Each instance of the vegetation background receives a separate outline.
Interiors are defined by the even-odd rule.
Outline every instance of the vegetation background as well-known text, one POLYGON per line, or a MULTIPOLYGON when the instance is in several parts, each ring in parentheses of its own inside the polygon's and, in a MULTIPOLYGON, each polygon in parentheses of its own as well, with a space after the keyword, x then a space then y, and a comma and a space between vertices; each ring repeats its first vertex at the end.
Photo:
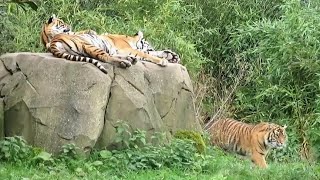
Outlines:
POLYGON ((50 0, 46 1, 36 1, 38 6, 36 11, 30 10, 30 7, 8 2, 0 2, 0 54, 23 51, 44 52, 40 39, 40 32, 42 24, 54 13, 72 26, 74 31, 86 29, 92 29, 100 33, 134 34, 139 30, 143 31, 147 40, 153 44, 157 49, 171 49, 180 54, 183 63, 188 69, 194 83, 198 119, 204 124, 210 120, 222 117, 232 117, 247 122, 253 122, 268 121, 288 126, 288 146, 282 152, 273 152, 268 158, 282 162, 298 161, 305 159, 311 162, 319 162, 320 140, 320 0, 183 0, 50 0))

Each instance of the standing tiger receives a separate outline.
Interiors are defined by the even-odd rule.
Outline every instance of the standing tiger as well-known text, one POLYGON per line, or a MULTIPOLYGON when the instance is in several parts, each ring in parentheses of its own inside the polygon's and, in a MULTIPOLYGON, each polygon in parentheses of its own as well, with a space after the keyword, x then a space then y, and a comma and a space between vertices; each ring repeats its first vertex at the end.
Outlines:
POLYGON ((164 58, 169 58, 173 62, 179 62, 179 56, 170 51, 154 51, 154 49, 149 48, 149 43, 144 40, 142 32, 138 32, 135 36, 130 36, 111 34, 107 34, 99 35, 93 31, 72 32, 70 26, 54 16, 52 16, 43 26, 41 34, 41 39, 46 48, 55 56, 75 61, 84 61, 92 63, 102 71, 106 73, 106 70, 97 60, 104 62, 110 62, 115 63, 124 68, 129 67, 134 64, 139 60, 150 61, 161 66, 166 66, 169 61, 164 58))
POLYGON ((265 158, 270 148, 281 148, 285 146, 286 141, 287 137, 285 132, 286 126, 282 126, 272 123, 262 122, 258 124, 254 125, 245 123, 231 119, 221 119, 214 122, 208 130, 210 134, 212 144, 220 147, 226 150, 232 151, 245 156, 249 156, 254 163, 258 166, 262 168, 266 168, 267 164, 265 158))

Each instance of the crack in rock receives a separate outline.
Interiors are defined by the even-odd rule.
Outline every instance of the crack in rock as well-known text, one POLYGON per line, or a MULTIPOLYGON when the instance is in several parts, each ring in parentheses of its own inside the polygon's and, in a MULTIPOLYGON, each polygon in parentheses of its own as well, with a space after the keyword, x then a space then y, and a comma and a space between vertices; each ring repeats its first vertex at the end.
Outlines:
POLYGON ((145 72, 144 73, 144 78, 147 82, 148 86, 152 85, 151 84, 150 76, 145 72))
POLYGON ((98 83, 94 82, 84 91, 88 91, 92 88, 98 83))
MULTIPOLYGON (((168 114, 171 110, 173 106, 174 102, 175 104, 177 100, 177 97, 176 97, 174 98, 173 98, 170 104, 170 106, 167 112, 162 116, 160 116, 162 120, 163 119, 168 115, 168 114)), ((181 87, 180 91, 178 91, 178 95, 180 95, 182 90, 192 93, 192 91, 184 87, 181 87)), ((155 101, 155 98, 154 99, 155 101)))
POLYGON ((15 84, 16 85, 12 88, 11 92, 18 88, 20 84, 21 83, 19 83, 15 84))
POLYGON ((191 90, 184 87, 182 87, 181 90, 184 90, 191 93, 193 92, 191 90))
POLYGON ((48 127, 48 125, 47 125, 40 120, 36 118, 35 117, 35 121, 36 123, 41 125, 44 126, 48 127))
POLYGON ((16 61, 16 69, 14 70, 19 71, 21 71, 21 69, 16 61))
POLYGON ((170 104, 170 106, 167 112, 162 116, 161 117, 160 115, 161 119, 163 119, 168 115, 172 108, 174 103, 177 101, 177 98, 173 98, 170 104))
MULTIPOLYGON (((106 106, 105 108, 104 121, 103 128, 101 132, 102 134, 106 120, 107 111, 110 101, 112 95, 112 91, 113 83, 114 83, 116 74, 115 73, 115 66, 112 66, 113 72, 113 76, 114 77, 110 76, 111 77, 111 81, 109 91, 109 93, 106 106)), ((101 135, 100 133, 99 138, 101 135)), ((108 74, 110 74, 109 72, 108 74)))
POLYGON ((37 95, 39 95, 38 91, 37 90, 34 85, 30 82, 28 76, 23 72, 19 66, 19 65, 16 61, 16 68, 17 66, 16 70, 18 70, 15 72, 19 72, 18 71, 22 73, 25 77, 26 83, 30 86, 32 90, 34 90, 37 95))
POLYGON ((60 137, 62 139, 69 141, 75 138, 74 137, 73 135, 71 138, 65 137, 59 133, 57 133, 58 137, 60 137))
POLYGON ((140 93, 143 95, 145 95, 144 92, 133 83, 131 82, 121 75, 117 75, 121 77, 129 84, 140 93))
POLYGON ((143 91, 136 86, 136 85, 129 81, 125 79, 126 81, 127 82, 139 92, 143 95, 145 95, 143 91))
POLYGON ((1 59, 1 60, 3 64, 5 69, 12 75, 15 71, 17 69, 11 70, 13 69, 9 69, 9 68, 6 63, 5 63, 3 59, 1 59))

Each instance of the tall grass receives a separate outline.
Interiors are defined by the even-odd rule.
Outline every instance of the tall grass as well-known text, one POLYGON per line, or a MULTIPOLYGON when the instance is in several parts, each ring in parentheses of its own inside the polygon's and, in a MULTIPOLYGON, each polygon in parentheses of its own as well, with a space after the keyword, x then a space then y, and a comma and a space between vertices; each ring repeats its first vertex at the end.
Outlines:
POLYGON ((318 113, 319 111, 318 106, 320 89, 319 84, 319 75, 320 69, 319 54, 320 42, 318 38, 320 34, 318 30, 320 27, 320 16, 317 10, 313 8, 302 6, 298 1, 292 1, 281 7, 284 13, 280 20, 271 21, 267 19, 245 25, 240 26, 234 34, 230 44, 240 55, 243 60, 250 62, 251 66, 250 75, 247 76, 246 83, 237 91, 235 101, 236 116, 253 121, 260 121, 261 119, 289 125, 289 150, 292 156, 296 157, 302 147, 302 143, 307 143, 319 150, 320 133, 320 123, 318 113))

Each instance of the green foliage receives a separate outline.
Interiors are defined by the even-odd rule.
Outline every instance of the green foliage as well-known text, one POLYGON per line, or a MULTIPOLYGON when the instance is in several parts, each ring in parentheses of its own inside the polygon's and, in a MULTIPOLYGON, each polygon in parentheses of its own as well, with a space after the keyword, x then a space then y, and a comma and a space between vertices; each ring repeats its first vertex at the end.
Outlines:
MULTIPOLYGON (((169 144, 161 146, 153 146, 152 143, 147 143, 146 139, 146 135, 145 131, 136 130, 132 133, 128 130, 130 126, 120 120, 117 124, 116 129, 117 134, 115 142, 120 143, 125 146, 120 146, 121 151, 115 150, 113 152, 113 157, 110 156, 110 152, 105 150, 100 152, 98 157, 101 157, 105 161, 111 162, 110 165, 113 168, 118 168, 122 169, 127 168, 132 170, 145 169, 157 169, 163 167, 175 167, 184 168, 197 167, 202 168, 201 162, 196 160, 199 155, 196 151, 203 153, 205 146, 200 134, 196 132, 181 131, 180 136, 178 136, 182 139, 175 139, 169 144), (199 148, 198 150, 195 148, 199 148)), ((163 139, 164 135, 163 133, 156 133, 150 139, 157 139, 156 144, 158 145, 162 144, 161 139, 163 139)))
POLYGON ((198 132, 186 130, 180 130, 175 133, 174 137, 180 139, 189 139, 193 141, 198 152, 202 154, 206 153, 205 152, 206 146, 202 137, 200 133, 198 132))
POLYGON ((26 11, 26 7, 30 7, 31 9, 36 11, 38 8, 38 7, 35 1, 31 0, 2 0, 4 1, 0 2, 0 17, 4 12, 5 9, 6 13, 14 13, 11 11, 18 11, 18 7, 26 11))
POLYGON ((166 137, 166 132, 154 132, 151 137, 152 145, 156 146, 157 145, 159 146, 165 144, 167 140, 166 137))
POLYGON ((141 147, 146 145, 146 132, 138 129, 136 130, 132 133, 129 130, 129 126, 127 123, 120 121, 119 121, 116 126, 116 134, 115 143, 120 143, 119 145, 120 147, 118 148, 136 148, 141 147))
POLYGON ((31 156, 32 152, 32 150, 31 148, 22 137, 16 136, 14 137, 5 137, 5 139, 0 141, 0 160, 7 161, 16 162, 20 162, 30 156, 31 156))
POLYGON ((117 146, 117 149, 135 148, 136 149, 140 147, 144 147, 144 146, 153 144, 154 145, 160 145, 164 143, 166 139, 165 137, 165 133, 157 132, 156 132, 150 136, 148 143, 147 140, 147 136, 146 131, 141 130, 137 129, 135 130, 131 133, 129 129, 130 128, 128 124, 127 123, 122 121, 118 121, 116 124, 116 133, 115 142, 117 146))
POLYGON ((69 144, 66 144, 62 146, 62 149, 60 155, 59 153, 59 158, 64 160, 75 159, 79 158, 79 154, 78 152, 79 148, 73 143, 69 144))
POLYGON ((230 44, 244 60, 250 62, 251 66, 249 75, 246 80, 246 84, 236 93, 235 110, 236 108, 236 116, 257 121, 264 119, 282 124, 288 124, 289 146, 286 153, 294 157, 298 157, 299 149, 299 145, 304 139, 308 139, 314 145, 319 144, 320 137, 319 134, 313 132, 320 132, 320 124, 317 105, 320 91, 319 82, 319 74, 320 70, 319 57, 320 42, 317 40, 320 35, 318 30, 320 27, 320 17, 318 11, 312 8, 305 8, 295 1, 290 1, 281 9, 284 13, 282 19, 272 21, 265 19, 261 21, 240 26, 238 30, 234 33, 230 44))
POLYGON ((195 166, 197 162, 197 155, 196 150, 191 140, 186 140, 174 139, 169 145, 163 146, 146 146, 139 149, 127 149, 123 151, 114 151, 113 157, 108 161, 111 161, 111 167, 116 168, 120 166, 121 169, 126 168, 133 170, 144 169, 158 169, 164 167, 170 167, 187 168, 191 168, 195 166))
MULTIPOLYGON (((173 139, 172 143, 162 146, 153 146, 149 144, 141 148, 132 148, 121 150, 111 152, 107 150, 95 151, 87 157, 71 158, 65 158, 62 162, 59 156, 53 156, 49 153, 45 152, 38 148, 30 148, 30 152, 33 152, 33 155, 20 158, 20 162, 13 159, 8 160, 2 163, 0 167, 0 175, 2 179, 77 179, 79 178, 88 179, 165 179, 169 177, 177 179, 223 179, 227 178, 236 179, 296 179, 297 173, 307 179, 318 179, 320 175, 320 168, 319 164, 291 163, 269 163, 269 168, 264 170, 258 168, 254 168, 249 160, 242 160, 229 155, 223 151, 213 148, 208 148, 206 155, 199 155, 192 141, 187 139, 173 139)), ((76 147, 73 145, 65 145, 62 151, 66 154, 74 155, 76 147)), ((23 141, 21 138, 15 137, 17 139, 10 138, 10 142, 23 141)), ((27 145, 24 143, 19 144, 23 147, 27 145)), ((9 140, 2 140, 0 144, 4 142, 9 140)))
MULTIPOLYGON (((196 5, 202 12, 202 17, 200 20, 200 27, 206 30, 193 35, 199 40, 195 42, 196 47, 206 59, 201 70, 210 76, 199 80, 203 81, 199 88, 203 88, 206 94, 200 100, 204 103, 202 106, 203 114, 210 117, 219 112, 221 116, 233 116, 233 110, 230 104, 233 103, 234 89, 236 92, 247 73, 248 63, 243 59, 239 57, 236 49, 229 44, 233 35, 240 25, 244 25, 248 23, 260 21, 262 19, 266 19, 275 20, 280 19, 283 13, 280 6, 284 4, 285 0, 236 0, 215 0, 211 1, 205 0, 198 0, 194 1, 187 1, 187 4, 196 5)), ((250 44, 249 40, 248 42, 244 42, 244 44, 250 44)))
POLYGON ((42 163, 43 164, 51 164, 55 161, 54 160, 51 153, 48 153, 43 151, 41 152, 34 157, 33 158, 32 160, 36 163, 38 164, 42 163))

